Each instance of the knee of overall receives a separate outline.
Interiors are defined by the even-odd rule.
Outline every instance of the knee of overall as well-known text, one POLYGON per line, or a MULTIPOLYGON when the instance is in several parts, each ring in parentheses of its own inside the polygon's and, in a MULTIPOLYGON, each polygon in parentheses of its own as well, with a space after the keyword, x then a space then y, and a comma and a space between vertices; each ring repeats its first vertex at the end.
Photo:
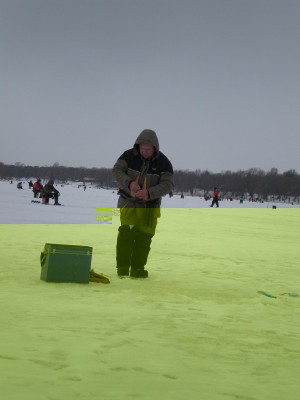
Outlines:
POLYGON ((118 239, 124 241, 135 241, 137 233, 137 230, 135 226, 131 228, 129 225, 121 225, 118 229, 119 233, 118 235, 118 239))
POLYGON ((144 248, 150 248, 150 247, 154 234, 151 234, 147 232, 139 231, 138 230, 136 237, 136 245, 137 245, 144 248))

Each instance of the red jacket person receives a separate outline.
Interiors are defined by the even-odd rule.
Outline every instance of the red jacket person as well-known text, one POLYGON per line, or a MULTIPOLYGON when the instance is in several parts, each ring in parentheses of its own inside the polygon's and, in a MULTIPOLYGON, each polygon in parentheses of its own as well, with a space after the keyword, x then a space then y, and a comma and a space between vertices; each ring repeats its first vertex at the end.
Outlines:
POLYGON ((213 197, 212 204, 209 206, 212 207, 214 206, 215 203, 218 208, 219 206, 219 191, 216 186, 215 188, 214 186, 213 197))
POLYGON ((41 182, 41 179, 37 179, 37 180, 33 185, 33 189, 34 197, 37 198, 43 191, 43 186, 41 182))

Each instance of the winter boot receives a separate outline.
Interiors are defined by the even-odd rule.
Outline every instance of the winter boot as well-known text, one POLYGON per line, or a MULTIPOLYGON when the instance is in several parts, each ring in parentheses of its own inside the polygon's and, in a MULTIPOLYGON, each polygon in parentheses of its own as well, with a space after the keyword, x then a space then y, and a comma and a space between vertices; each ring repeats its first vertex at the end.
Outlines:
POLYGON ((148 271, 144 269, 144 268, 147 263, 148 256, 150 251, 150 247, 153 235, 149 233, 138 231, 134 245, 132 254, 131 263, 131 267, 130 276, 134 278, 148 278, 148 271))
POLYGON ((117 267, 117 275, 120 277, 124 277, 129 276, 129 268, 125 267, 117 267))
POLYGON ((148 271, 144 269, 137 270, 133 270, 131 269, 130 273, 130 277, 133 278, 147 278, 148 276, 148 271))
POLYGON ((119 230, 117 241, 116 250, 117 274, 120 276, 129 276, 129 270, 131 262, 132 253, 134 245, 136 230, 135 226, 131 229, 129 225, 120 225, 119 230))

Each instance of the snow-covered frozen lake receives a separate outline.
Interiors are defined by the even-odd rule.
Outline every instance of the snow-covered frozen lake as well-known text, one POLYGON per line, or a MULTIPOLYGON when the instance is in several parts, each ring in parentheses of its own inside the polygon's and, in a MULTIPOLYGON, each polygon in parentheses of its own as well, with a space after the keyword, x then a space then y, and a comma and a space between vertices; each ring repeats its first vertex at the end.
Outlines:
POLYGON ((19 190, 8 182, 0 182, 1 209, 0 274, 0 351, 1 397, 6 400, 99 400, 154 400, 199 400, 298 400, 300 396, 299 366, 300 358, 300 292, 299 275, 300 209, 295 206, 278 204, 276 210, 269 204, 221 202, 219 209, 208 208, 209 204, 196 197, 164 197, 164 207, 152 245, 148 263, 149 278, 145 280, 118 279, 115 269, 115 246, 119 223, 118 216, 113 216, 112 224, 99 224, 96 220, 96 207, 116 207, 117 195, 111 191, 89 188, 85 191, 72 185, 59 188, 64 208, 32 204, 32 192, 27 189, 19 190), (110 278, 111 284, 48 283, 40 280, 40 254, 46 242, 93 246, 92 267, 110 278))
MULTIPOLYGON (((27 182, 23 183, 23 190, 16 189, 17 181, 12 184, 7 181, 0 181, 0 196, 1 200, 0 217, 0 223, 68 223, 66 224, 80 223, 85 224, 96 223, 96 208, 112 208, 116 207, 118 197, 117 191, 101 189, 88 185, 86 191, 83 190, 83 186, 77 183, 73 183, 66 185, 55 185, 61 194, 59 201, 65 207, 51 207, 36 203, 32 203, 33 197, 32 190, 28 188, 27 182)), ((182 199, 180 195, 176 195, 171 198, 169 196, 165 196, 162 201, 162 208, 208 208, 212 201, 206 201, 198 196, 186 196, 182 199)), ((224 200, 220 202, 220 208, 233 208, 237 209, 260 208, 271 208, 275 205, 280 208, 300 208, 300 204, 276 203, 265 202, 263 203, 250 202, 246 200, 241 204, 239 200, 224 200)), ((49 204, 53 204, 52 199, 49 204)))

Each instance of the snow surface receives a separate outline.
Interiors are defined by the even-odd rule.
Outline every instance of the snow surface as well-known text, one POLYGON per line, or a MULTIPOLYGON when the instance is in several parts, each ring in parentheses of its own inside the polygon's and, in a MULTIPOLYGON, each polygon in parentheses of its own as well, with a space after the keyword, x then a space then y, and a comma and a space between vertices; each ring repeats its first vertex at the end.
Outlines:
POLYGON ((300 398, 299 364, 300 358, 300 297, 293 297, 283 293, 299 293, 300 219, 299 208, 279 204, 275 210, 271 204, 235 204, 236 208, 227 208, 232 202, 222 202, 219 209, 212 209, 198 198, 176 196, 164 199, 164 204, 174 208, 163 209, 148 261, 149 278, 145 280, 119 279, 115 272, 115 248, 119 219, 114 215, 112 225, 95 223, 95 207, 116 207, 117 195, 111 191, 88 188, 85 192, 74 184, 60 187, 62 208, 31 203, 32 191, 18 190, 15 183, 0 182, 1 209, 0 320, 0 348, 1 398, 8 400, 89 400, 94 399, 117 400, 165 400, 201 399, 208 400, 295 400, 300 398), (40 280, 40 254, 46 242, 93 246, 92 268, 110 277, 111 284, 48 283, 40 280), (268 297, 259 291, 276 296, 268 297))

